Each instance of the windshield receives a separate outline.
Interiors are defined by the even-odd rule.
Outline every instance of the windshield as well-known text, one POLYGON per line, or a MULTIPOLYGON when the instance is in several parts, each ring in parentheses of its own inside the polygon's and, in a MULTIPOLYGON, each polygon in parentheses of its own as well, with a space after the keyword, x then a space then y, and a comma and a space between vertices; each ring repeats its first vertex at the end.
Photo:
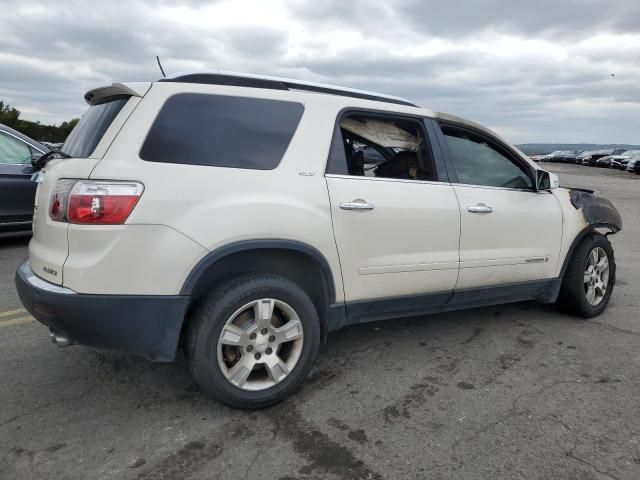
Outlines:
POLYGON ((127 102, 130 96, 119 96, 107 102, 91 106, 82 117, 80 121, 68 136, 61 149, 62 153, 67 156, 85 158, 90 156, 93 152, 104 134, 114 119, 127 102))

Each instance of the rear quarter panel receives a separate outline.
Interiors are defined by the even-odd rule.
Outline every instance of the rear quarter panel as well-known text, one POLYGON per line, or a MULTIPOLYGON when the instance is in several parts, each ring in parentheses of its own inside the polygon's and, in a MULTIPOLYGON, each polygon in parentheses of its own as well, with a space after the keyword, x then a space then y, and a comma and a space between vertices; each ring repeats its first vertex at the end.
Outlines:
MULTIPOLYGON (((91 178, 138 180, 144 182, 145 192, 126 223, 132 225, 165 225, 180 232, 204 248, 200 256, 230 243, 252 239, 286 239, 305 243, 317 249, 326 259, 332 271, 338 302, 343 299, 342 281, 332 226, 328 195, 324 174, 336 114, 340 107, 327 100, 324 95, 301 95, 298 100, 293 92, 192 84, 155 83, 130 117, 125 128, 119 133, 104 158, 91 173, 91 178), (147 162, 138 157, 150 126, 167 98, 172 94, 185 92, 219 94, 298 101, 306 107, 295 134, 279 166, 272 170, 255 170, 147 162)), ((177 284, 186 279, 184 271, 176 268, 177 284)))

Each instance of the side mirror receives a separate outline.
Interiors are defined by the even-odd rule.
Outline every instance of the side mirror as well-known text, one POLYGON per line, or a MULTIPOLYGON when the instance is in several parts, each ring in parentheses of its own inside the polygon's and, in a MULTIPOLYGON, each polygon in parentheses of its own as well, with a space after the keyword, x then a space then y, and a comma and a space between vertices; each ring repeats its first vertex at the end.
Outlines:
POLYGON ((558 176, 552 173, 542 170, 536 170, 536 189, 539 191, 548 191, 559 187, 559 181, 558 176))

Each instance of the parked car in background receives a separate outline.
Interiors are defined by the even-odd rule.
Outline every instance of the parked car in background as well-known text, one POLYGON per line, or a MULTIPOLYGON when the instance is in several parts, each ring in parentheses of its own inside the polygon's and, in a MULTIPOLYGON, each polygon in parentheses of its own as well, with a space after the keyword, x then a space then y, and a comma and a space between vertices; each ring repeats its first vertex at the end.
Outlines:
POLYGON ((580 152, 578 151, 555 151, 545 156, 541 160, 544 161, 562 163, 573 163, 580 152))
POLYGON ((591 158, 589 157, 595 152, 593 151, 584 151, 576 157, 575 162, 575 164, 582 165, 584 160, 587 158, 591 158))
POLYGON ((597 160, 603 157, 607 156, 614 155, 615 150, 597 150, 599 151, 594 151, 589 154, 582 159, 582 165, 591 166, 596 166, 597 160))
POLYGON ((574 163, 577 157, 581 152, 579 151, 573 150, 575 151, 563 151, 558 157, 558 161, 562 163, 574 163))
POLYGON ((625 170, 630 159, 630 157, 626 157, 616 156, 612 158, 612 168, 616 168, 621 170, 625 170))
POLYGON ((43 141, 39 142, 46 146, 49 150, 53 150, 55 152, 60 152, 62 147, 63 143, 54 143, 43 141))
POLYGON ((624 170, 630 158, 636 155, 640 155, 640 150, 628 150, 613 156, 612 157, 611 167, 624 170))
POLYGON ((0 124, 0 232, 27 230, 31 228, 32 222, 36 184, 30 180, 36 169, 31 162, 50 151, 47 147, 36 141, 7 126, 0 124))
POLYGON ((640 173, 640 154, 631 157, 628 161, 626 165, 626 170, 631 172, 640 173))
POLYGON ((595 166, 599 168, 608 168, 612 166, 612 161, 613 157, 612 155, 608 155, 608 156, 603 157, 596 160, 595 166))
POLYGON ((561 151, 554 151, 541 157, 541 161, 548 162, 554 162, 558 155, 560 155, 561 151))

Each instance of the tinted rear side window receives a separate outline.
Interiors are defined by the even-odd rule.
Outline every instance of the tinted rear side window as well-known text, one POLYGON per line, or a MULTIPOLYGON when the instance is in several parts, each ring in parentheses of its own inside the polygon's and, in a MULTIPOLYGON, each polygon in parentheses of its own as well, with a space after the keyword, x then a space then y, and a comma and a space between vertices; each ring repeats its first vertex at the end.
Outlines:
POLYGON ((96 105, 91 106, 82 117, 80 121, 69 135, 61 149, 62 152, 72 157, 89 157, 93 152, 104 134, 114 119, 128 101, 129 96, 120 96, 110 101, 96 105))
POLYGON ((264 99, 186 93, 171 96, 162 108, 150 130, 140 152, 140 157, 145 160, 155 162, 267 170, 275 168, 283 156, 294 134, 303 112, 303 106, 297 103, 264 99))

